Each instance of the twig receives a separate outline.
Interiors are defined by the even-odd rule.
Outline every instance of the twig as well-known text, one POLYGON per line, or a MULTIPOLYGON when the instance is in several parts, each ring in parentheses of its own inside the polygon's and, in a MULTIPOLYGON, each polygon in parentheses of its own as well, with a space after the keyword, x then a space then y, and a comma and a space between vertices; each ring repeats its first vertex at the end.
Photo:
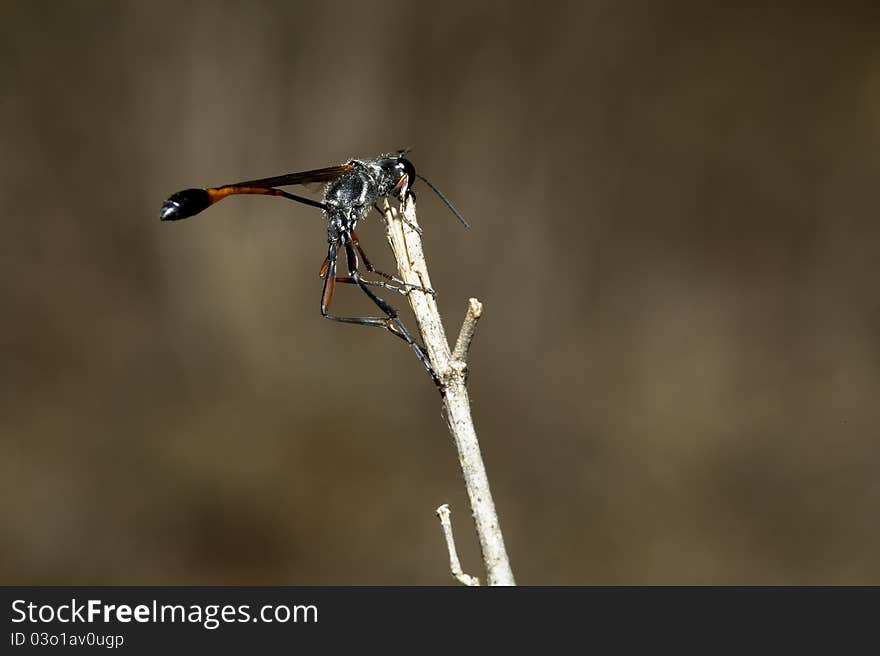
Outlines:
POLYGON ((478 320, 482 315, 483 306, 476 298, 470 298, 469 303, 468 310, 460 331, 452 356, 454 361, 466 364, 471 342, 473 338, 478 320))
POLYGON ((451 523, 451 513, 448 504, 444 504, 437 508, 436 512, 440 520, 446 541, 450 560, 450 569, 453 577, 465 586, 479 586, 479 582, 478 578, 467 574, 462 571, 454 540, 451 523))
MULTIPOLYGON (((481 548, 489 585, 516 585, 511 569, 471 415, 466 381, 467 375, 467 352, 483 306, 475 299, 471 299, 454 357, 450 350, 434 296, 413 290, 407 296, 416 319, 428 357, 440 381, 440 389, 443 400, 443 413, 457 450, 481 548)), ((414 199, 411 195, 403 205, 402 214, 385 202, 386 234, 395 256, 401 277, 405 282, 432 289, 421 241, 414 199)))

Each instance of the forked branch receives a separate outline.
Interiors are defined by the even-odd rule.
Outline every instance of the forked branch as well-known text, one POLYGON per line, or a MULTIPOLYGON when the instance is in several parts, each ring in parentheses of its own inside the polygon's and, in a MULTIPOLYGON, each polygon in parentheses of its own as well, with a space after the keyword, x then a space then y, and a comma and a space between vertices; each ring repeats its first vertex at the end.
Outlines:
MULTIPOLYGON (((434 296, 414 290, 407 295, 418 325, 428 357, 439 379, 443 406, 443 413, 457 450, 481 548, 489 585, 516 585, 511 569, 471 415, 468 392, 466 387, 468 350, 479 318, 482 313, 482 304, 475 299, 470 299, 467 314, 454 351, 450 350, 434 296)), ((410 195, 399 211, 386 202, 383 208, 385 216, 386 234, 395 256, 401 278, 408 283, 432 290, 431 283, 423 251, 414 198, 410 195)))

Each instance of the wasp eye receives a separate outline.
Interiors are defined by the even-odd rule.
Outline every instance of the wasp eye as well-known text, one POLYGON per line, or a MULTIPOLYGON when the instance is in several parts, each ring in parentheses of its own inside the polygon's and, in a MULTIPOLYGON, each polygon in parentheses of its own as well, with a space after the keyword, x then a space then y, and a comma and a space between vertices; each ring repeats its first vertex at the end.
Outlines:
POLYGON ((416 173, 415 168, 411 161, 405 158, 401 157, 400 160, 400 164, 403 168, 403 172, 408 176, 410 187, 415 181, 416 177, 416 173))

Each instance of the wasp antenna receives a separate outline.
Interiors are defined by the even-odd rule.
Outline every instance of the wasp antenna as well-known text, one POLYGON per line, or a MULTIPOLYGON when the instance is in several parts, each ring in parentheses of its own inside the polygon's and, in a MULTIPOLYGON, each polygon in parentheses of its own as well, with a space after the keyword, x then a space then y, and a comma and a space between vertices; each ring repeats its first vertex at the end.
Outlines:
POLYGON ((416 176, 427 184, 438 196, 457 218, 466 228, 470 229, 470 225, 462 216, 441 191, 437 188, 427 179, 420 174, 416 174, 416 176))

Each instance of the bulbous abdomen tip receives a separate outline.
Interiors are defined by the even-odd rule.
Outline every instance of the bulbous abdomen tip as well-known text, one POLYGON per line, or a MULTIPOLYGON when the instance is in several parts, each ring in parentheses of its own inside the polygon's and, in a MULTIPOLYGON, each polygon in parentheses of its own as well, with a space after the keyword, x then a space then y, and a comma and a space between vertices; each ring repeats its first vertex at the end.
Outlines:
POLYGON ((163 221, 174 221, 188 218, 206 209, 211 203, 211 199, 209 194, 206 189, 193 188, 178 192, 169 197, 163 204, 160 210, 159 218, 163 221))

